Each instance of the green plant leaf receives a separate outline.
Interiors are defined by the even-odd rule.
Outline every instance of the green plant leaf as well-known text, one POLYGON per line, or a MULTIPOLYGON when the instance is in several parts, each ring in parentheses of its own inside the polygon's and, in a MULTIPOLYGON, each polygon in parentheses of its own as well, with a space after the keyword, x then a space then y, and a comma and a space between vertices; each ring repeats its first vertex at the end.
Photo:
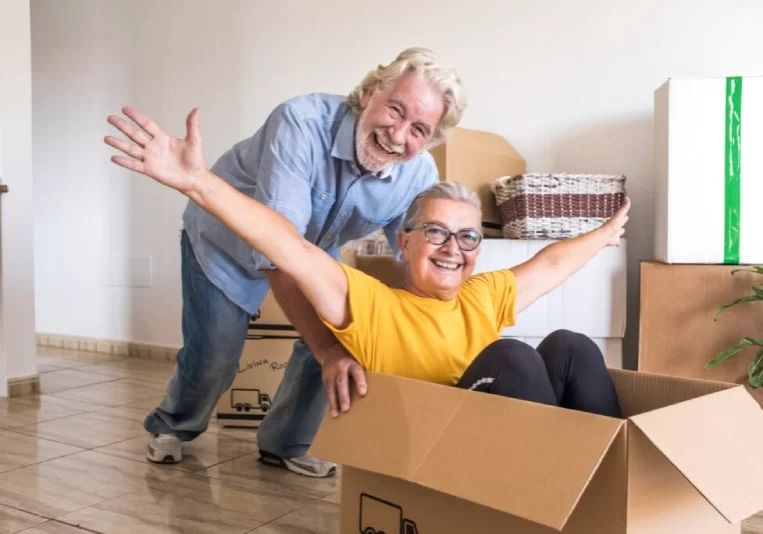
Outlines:
POLYGON ((763 275, 763 266, 753 266, 749 268, 745 268, 735 269, 730 272, 732 276, 736 274, 738 272, 752 272, 758 274, 763 275))
POLYGON ((763 347, 756 352, 756 357, 750 364, 748 370, 748 383, 752 388, 756 389, 763 386, 763 347))
POLYGON ((714 320, 717 320, 718 316, 724 311, 732 307, 743 303, 750 302, 759 301, 763 300, 763 296, 759 296, 757 295, 750 295, 742 297, 731 303, 718 307, 714 315, 714 320))
POLYGON ((751 338, 743 338, 736 344, 727 348, 721 352, 712 360, 705 365, 705 369, 708 370, 727 360, 744 349, 758 344, 751 338))
MULTIPOLYGON (((736 344, 727 348, 719 353, 716 357, 705 365, 705 369, 708 370, 725 361, 747 348, 754 346, 759 347, 756 352, 755 358, 750 363, 748 367, 748 383, 753 388, 758 388, 763 387, 763 338, 759 339, 748 337, 744 337, 736 344)), ((752 290, 753 294, 742 297, 728 304, 720 306, 716 309, 713 320, 717 320, 719 315, 724 311, 734 306, 745 303, 763 301, 763 284, 752 284, 752 290)), ((747 268, 734 269, 730 272, 733 275, 739 272, 751 272, 756 274, 763 275, 763 266, 752 266, 747 268)))

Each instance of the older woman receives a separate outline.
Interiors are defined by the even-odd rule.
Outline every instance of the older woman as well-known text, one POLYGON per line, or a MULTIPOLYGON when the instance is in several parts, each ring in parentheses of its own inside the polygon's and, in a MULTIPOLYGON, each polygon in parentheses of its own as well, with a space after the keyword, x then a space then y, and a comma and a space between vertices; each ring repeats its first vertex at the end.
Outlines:
POLYGON ((180 191, 227 226, 281 270, 292 276, 326 325, 365 369, 617 417, 621 416, 615 392, 598 347, 587 337, 565 331, 553 332, 536 349, 518 341, 498 339, 500 331, 514 324, 515 315, 568 278, 605 246, 618 246, 627 220, 628 201, 606 224, 584 235, 550 245, 522 265, 488 273, 472 274, 481 243, 479 203, 475 195, 459 183, 442 182, 421 193, 409 207, 403 230, 398 237, 406 269, 405 282, 401 288, 389 288, 376 279, 336 260, 303 238, 285 217, 239 192, 187 156, 185 143, 200 149, 197 109, 188 116, 186 140, 173 139, 137 111, 130 116, 142 129, 121 121, 118 126, 137 146, 110 137, 105 141, 131 157, 115 156, 112 161, 180 191))
MULTIPOLYGON (((616 395, 605 366, 603 356, 594 342, 583 335, 563 330, 551 333, 534 349, 526 343, 510 339, 498 339, 504 327, 515 325, 515 316, 580 268, 604 246, 619 244, 627 216, 628 204, 601 228, 577 238, 550 245, 527 262, 509 269, 472 275, 482 237, 477 229, 480 224, 480 206, 476 195, 457 182, 442 182, 419 194, 409 208, 399 240, 405 264, 405 281, 401 289, 391 289, 374 278, 344 264, 340 266, 347 281, 337 289, 336 306, 327 302, 317 309, 324 322, 365 368, 387 374, 403 376, 618 417, 620 413, 616 395)), ((316 293, 324 293, 324 288, 316 288, 316 293)))

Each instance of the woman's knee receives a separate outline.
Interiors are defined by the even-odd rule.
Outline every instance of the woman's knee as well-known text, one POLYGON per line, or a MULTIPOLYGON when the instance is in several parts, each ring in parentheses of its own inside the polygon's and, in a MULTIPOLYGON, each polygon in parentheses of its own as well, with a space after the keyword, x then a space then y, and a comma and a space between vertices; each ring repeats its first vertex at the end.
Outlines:
POLYGON ((536 350, 528 344, 522 341, 515 339, 500 339, 487 346, 479 356, 483 359, 489 359, 496 366, 515 373, 530 374, 537 372, 544 369, 543 362, 536 350))
POLYGON ((603 356, 600 349, 592 339, 583 334, 564 329, 560 329, 549 334, 538 346, 538 350, 543 356, 545 360, 557 358, 570 358, 577 364, 585 367, 605 365, 603 356))
POLYGON ((574 347, 580 347, 587 348, 593 345, 595 348, 595 343, 586 335, 566 329, 560 329, 552 332, 545 337, 542 343, 545 344, 567 348, 574 347))
POLYGON ((459 383, 461 388, 482 390, 494 394, 552 405, 557 405, 557 399, 551 386, 543 360, 531 346, 518 340, 510 339, 502 339, 494 342, 484 349, 467 370, 459 383))

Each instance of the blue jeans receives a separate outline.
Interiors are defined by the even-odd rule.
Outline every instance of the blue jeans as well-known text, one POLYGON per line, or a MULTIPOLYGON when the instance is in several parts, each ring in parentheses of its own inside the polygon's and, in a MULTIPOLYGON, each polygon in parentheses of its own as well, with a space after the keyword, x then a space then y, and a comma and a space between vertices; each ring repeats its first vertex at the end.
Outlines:
POLYGON ((258 433, 258 445, 260 449, 277 455, 283 458, 290 458, 302 456, 306 454, 328 409, 328 396, 322 380, 321 367, 306 343, 301 339, 296 342, 286 368, 284 376, 275 394, 271 408, 261 424, 258 433))
MULTIPOLYGON (((191 441, 207 430, 212 415, 222 394, 230 388, 236 376, 248 329, 250 315, 231 301, 209 281, 198 263, 187 235, 183 231, 181 239, 181 263, 183 304, 182 317, 183 346, 178 353, 176 366, 164 399, 144 420, 144 429, 153 434, 172 434, 184 441, 191 441)), ((261 448, 284 457, 302 456, 307 451, 327 409, 327 396, 322 383, 320 366, 305 343, 301 339, 296 341, 284 378, 273 400, 273 404, 258 433, 258 441, 261 448)))

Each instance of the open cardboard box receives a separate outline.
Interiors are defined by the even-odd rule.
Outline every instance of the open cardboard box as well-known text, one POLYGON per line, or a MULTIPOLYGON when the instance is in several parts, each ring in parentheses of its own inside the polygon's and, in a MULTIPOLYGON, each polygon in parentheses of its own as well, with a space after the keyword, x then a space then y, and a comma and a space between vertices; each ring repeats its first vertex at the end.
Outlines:
POLYGON ((341 534, 457 534, 477 533, 548 534, 556 532, 583 534, 665 534, 740 533, 741 521, 763 509, 763 411, 744 388, 733 384, 610 369, 624 414, 622 420, 408 379, 369 373, 367 397, 355 398, 351 410, 336 419, 326 416, 309 454, 342 464, 341 534))

